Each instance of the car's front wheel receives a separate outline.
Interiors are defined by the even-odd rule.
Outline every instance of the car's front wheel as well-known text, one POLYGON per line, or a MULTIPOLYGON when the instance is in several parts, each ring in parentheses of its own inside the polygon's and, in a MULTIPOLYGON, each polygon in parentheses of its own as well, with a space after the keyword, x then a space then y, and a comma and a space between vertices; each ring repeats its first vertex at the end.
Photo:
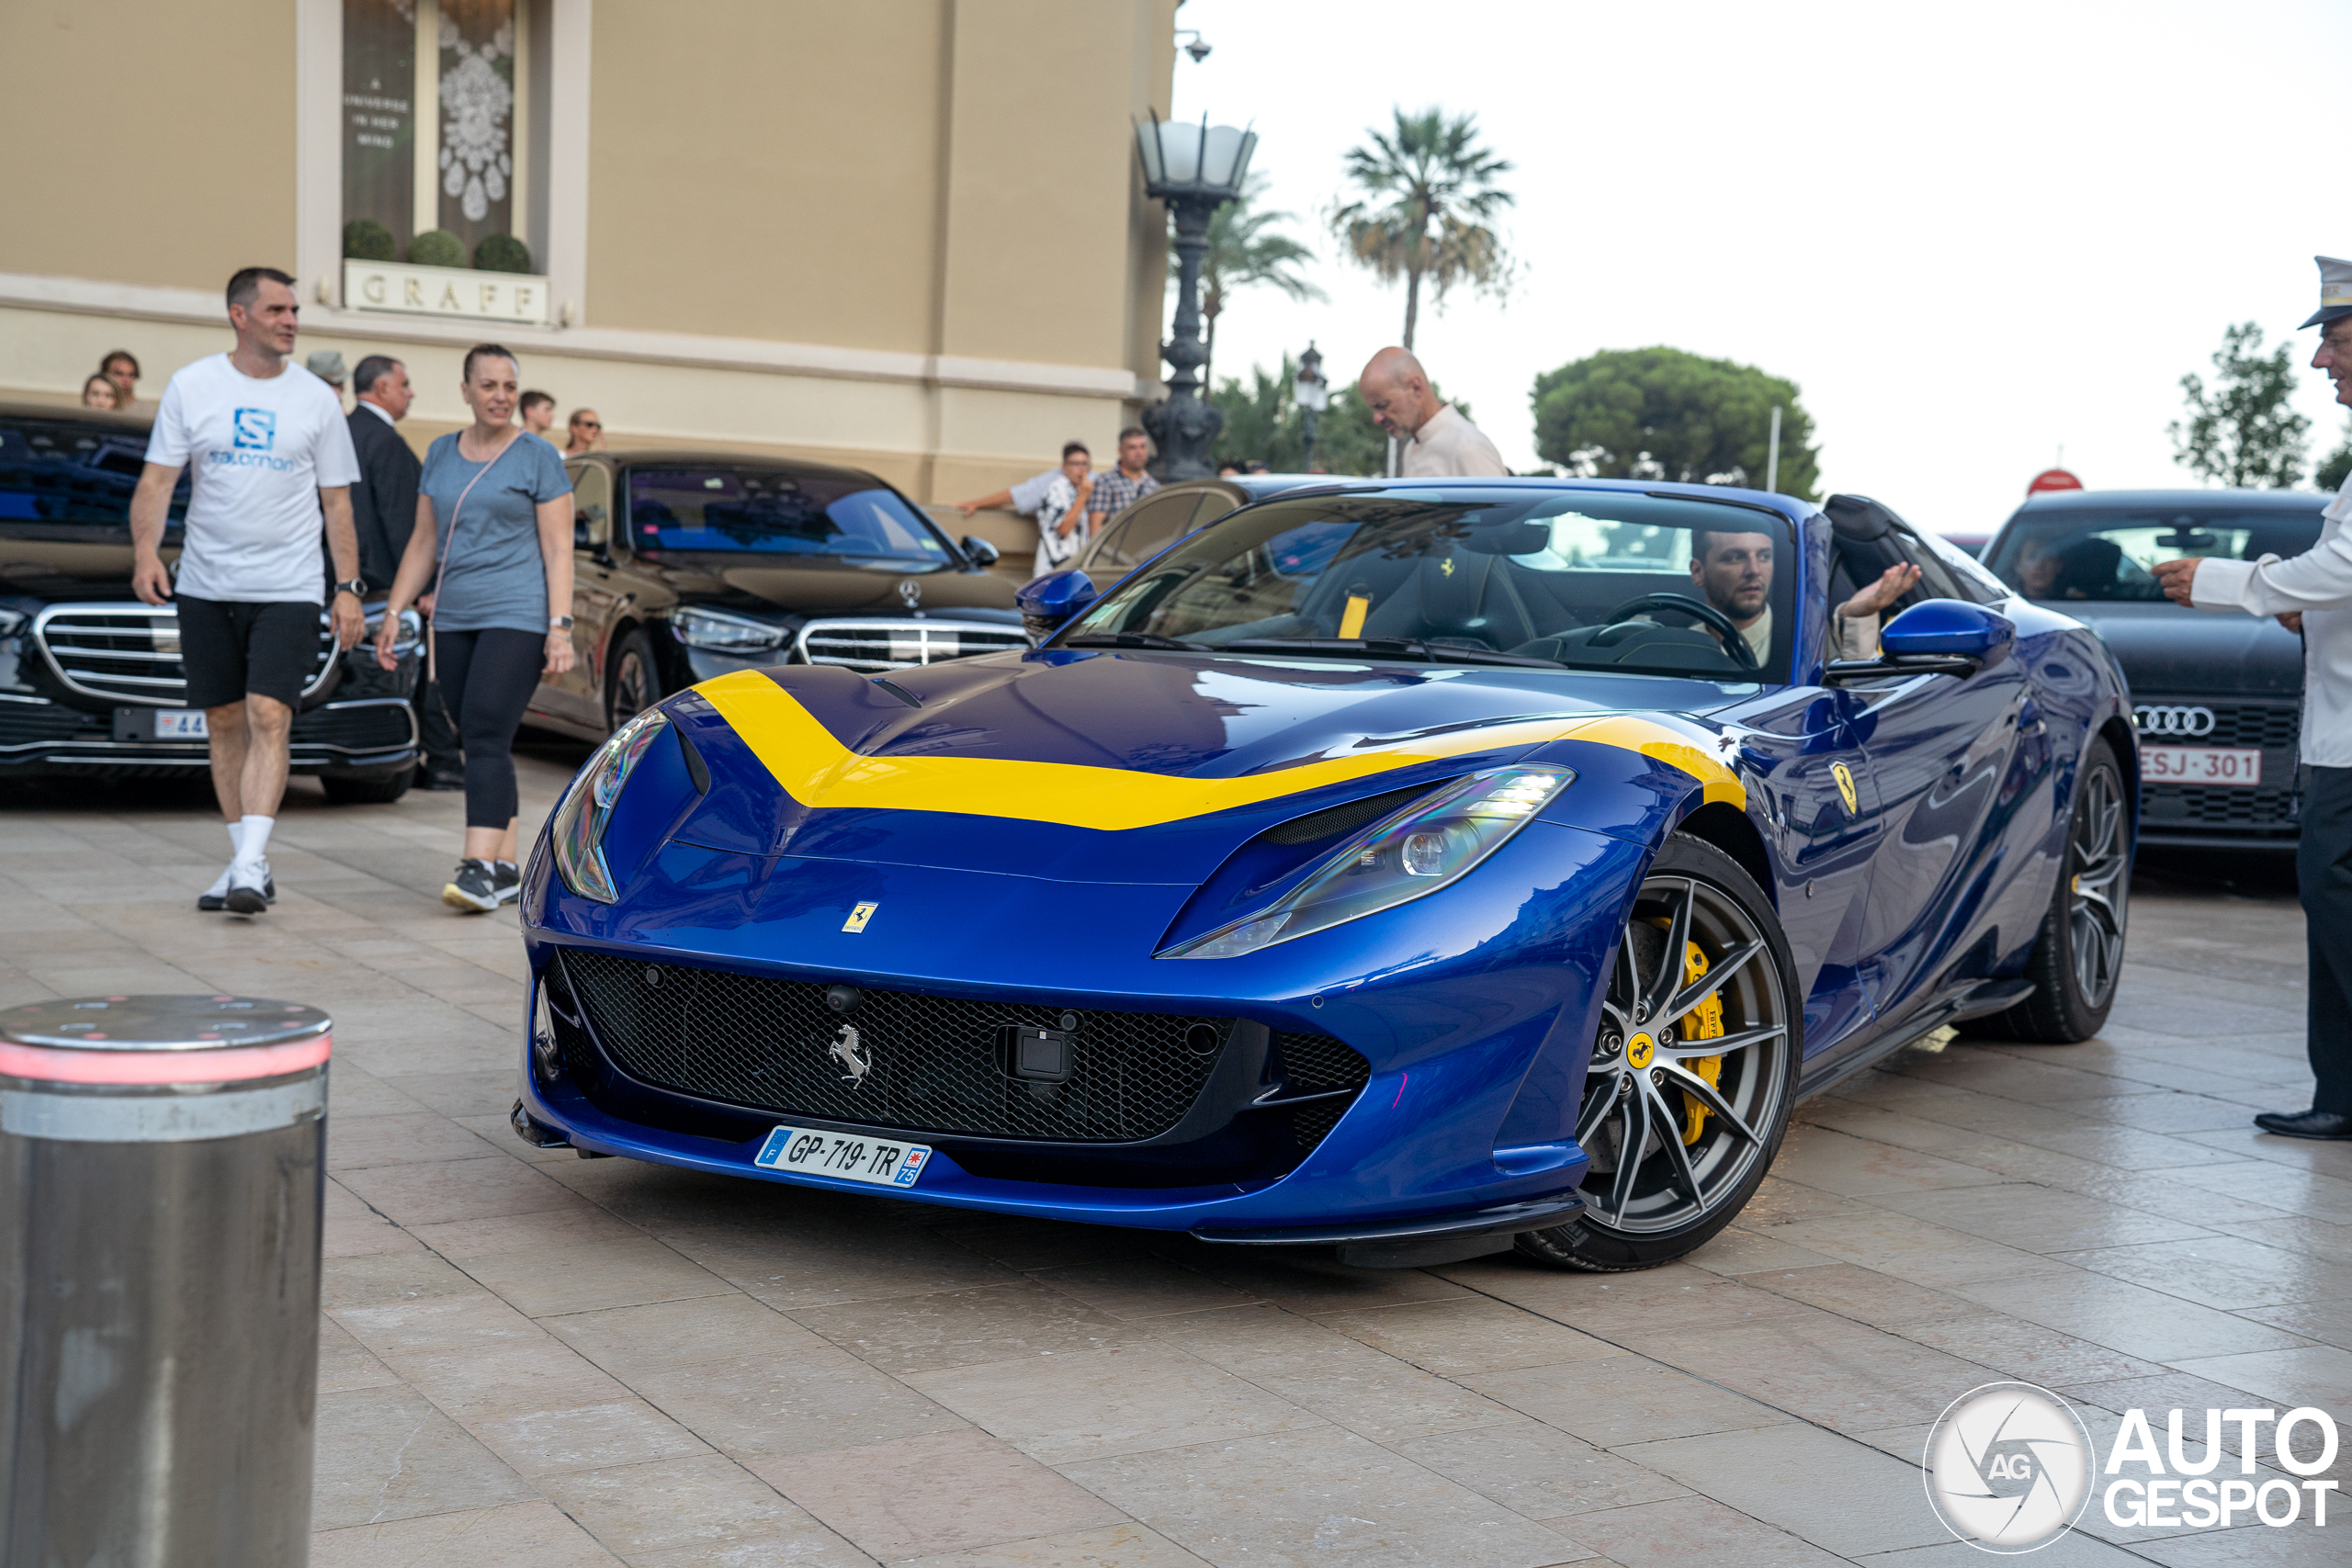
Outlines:
POLYGON ((632 628, 621 637, 612 649, 607 695, 607 733, 611 734, 662 697, 651 644, 642 630, 632 628))
POLYGON ((1762 1181, 1784 1136, 1802 1050, 1793 960, 1770 903, 1737 863, 1713 845, 1678 833, 1661 849, 1642 886, 1612 963, 1577 1125, 1577 1141, 1591 1158, 1582 1216, 1566 1224, 1518 1236, 1520 1252, 1559 1268, 1623 1272, 1657 1266, 1694 1251, 1729 1223, 1762 1181))

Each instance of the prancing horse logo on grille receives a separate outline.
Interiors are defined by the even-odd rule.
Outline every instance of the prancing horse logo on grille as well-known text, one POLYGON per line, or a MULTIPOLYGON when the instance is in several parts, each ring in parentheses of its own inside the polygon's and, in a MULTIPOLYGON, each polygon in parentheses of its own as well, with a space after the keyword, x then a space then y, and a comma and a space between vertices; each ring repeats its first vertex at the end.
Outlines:
POLYGON ((2201 705, 2143 705, 2134 709, 2135 724, 2143 734, 2180 736, 2199 738, 2212 734, 2217 725, 2217 716, 2211 708, 2201 705))
POLYGON ((854 1025, 842 1024, 831 1043, 828 1055, 846 1069, 842 1079, 854 1088, 861 1085, 873 1066, 870 1054, 863 1048, 859 1032, 854 1025))

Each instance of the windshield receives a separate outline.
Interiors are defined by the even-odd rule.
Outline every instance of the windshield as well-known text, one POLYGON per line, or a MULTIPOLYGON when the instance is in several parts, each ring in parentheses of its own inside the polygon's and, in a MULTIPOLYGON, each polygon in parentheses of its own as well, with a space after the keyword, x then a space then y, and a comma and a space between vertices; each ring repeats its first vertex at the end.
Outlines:
POLYGON ((2020 512, 2000 536, 1987 566, 2003 582, 2030 599, 2050 601, 2155 602, 2165 597, 2151 570, 2158 562, 2188 557, 2254 560, 2267 553, 2290 557, 2310 549, 2319 538, 2324 498, 2314 497, 2309 512, 2268 510, 2251 512, 2190 505, 2104 511, 2073 508, 2040 514, 2020 512))
MULTIPOLYGON (((130 500, 143 468, 146 440, 144 432, 62 421, 10 419, 0 423, 0 525, 113 525, 127 531, 130 500)), ((167 536, 176 537, 189 494, 189 475, 183 470, 168 513, 167 536)), ((16 527, 6 532, 24 536, 29 531, 16 527)))
POLYGON ((1223 648, 1362 658, 1365 641, 1536 659, 1572 668, 1781 682, 1789 664, 1793 558, 1786 520, 1759 509, 1613 491, 1464 488, 1399 495, 1330 495, 1270 502, 1209 525, 1112 593, 1072 626, 1064 641, 1127 635, 1223 648))
POLYGON ((825 476, 749 464, 697 464, 634 468, 629 474, 630 540, 637 554, 656 558, 663 551, 810 555, 946 564, 953 558, 942 538, 895 492, 858 478, 825 476))

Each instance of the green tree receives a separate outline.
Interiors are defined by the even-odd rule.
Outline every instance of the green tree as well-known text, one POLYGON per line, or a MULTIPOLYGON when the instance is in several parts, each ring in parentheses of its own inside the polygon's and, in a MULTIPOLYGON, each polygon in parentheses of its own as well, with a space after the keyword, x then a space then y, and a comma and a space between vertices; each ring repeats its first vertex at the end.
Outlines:
POLYGON ((1537 377, 1532 394, 1538 454, 1568 473, 1582 476, 1763 486, 1768 473, 1771 407, 1784 410, 1777 477, 1779 492, 1817 500, 1818 457, 1812 420, 1800 402, 1797 385, 1753 367, 1657 345, 1643 349, 1602 352, 1537 377))
POLYGON ((1406 280, 1406 302, 1402 345, 1410 350, 1415 341, 1420 291, 1425 279, 1436 302, 1452 288, 1465 281, 1498 297, 1508 290, 1513 265, 1492 224, 1515 197, 1494 182, 1514 166, 1479 144, 1475 114, 1450 118, 1433 107, 1413 116, 1394 108, 1391 131, 1367 130, 1368 145, 1351 149, 1343 157, 1345 176, 1357 187, 1355 198, 1334 206, 1330 222, 1351 255, 1386 282, 1406 280))
POLYGON ((2262 353, 2264 334, 2256 322, 2248 321, 2225 329, 2222 347, 2211 356, 2217 376, 2210 394, 2201 378, 2191 372, 2180 379, 2190 417, 2167 424, 2178 462, 2204 479, 2233 487, 2291 488, 2301 477, 2310 420, 2289 406, 2294 388, 2293 344, 2283 341, 2272 354, 2262 353))
POLYGON ((2322 461, 2314 475, 2314 484, 2320 490, 2332 491, 2341 489, 2347 477, 2352 477, 2352 428, 2348 428, 2344 441, 2322 461))
MULTIPOLYGON (((1264 460, 1274 472, 1303 472, 1306 462, 1303 418, 1293 399, 1295 362, 1285 355, 1278 376, 1253 366, 1248 385, 1232 377, 1222 381, 1211 400, 1225 413, 1225 423, 1213 452, 1216 463, 1264 460)), ((1330 407, 1318 417, 1315 457, 1317 468, 1335 476, 1377 477, 1384 469, 1387 440, 1351 386, 1332 392, 1330 407)), ((1457 402, 1466 418, 1468 407, 1457 402)))
MULTIPOLYGON (((1295 270, 1299 264, 1313 260, 1312 250, 1276 227, 1293 220, 1289 212, 1260 209, 1256 204, 1265 194, 1268 180, 1261 172, 1249 175, 1238 198, 1219 208, 1212 218, 1200 275, 1201 306, 1205 323, 1205 346, 1209 356, 1201 367, 1201 384, 1210 386, 1217 324, 1230 294, 1253 286, 1272 287, 1295 302, 1325 299, 1325 291, 1295 270)), ((1181 274, 1180 258, 1170 250, 1170 275, 1171 281, 1181 274)))

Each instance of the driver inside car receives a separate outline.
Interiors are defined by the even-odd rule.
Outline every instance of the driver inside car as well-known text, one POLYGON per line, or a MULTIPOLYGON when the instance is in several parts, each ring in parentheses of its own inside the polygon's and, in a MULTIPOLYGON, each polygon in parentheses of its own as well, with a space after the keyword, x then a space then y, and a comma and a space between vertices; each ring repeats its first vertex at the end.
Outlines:
MULTIPOLYGON (((1693 583, 1704 599, 1731 620, 1753 652, 1758 668, 1764 667, 1771 646, 1773 627, 1770 595, 1774 568, 1774 544, 1770 536, 1761 533, 1696 532, 1692 535, 1694 553, 1690 569, 1693 583)), ((1882 614, 1917 586, 1922 575, 1917 565, 1897 562, 1838 606, 1833 614, 1833 658, 1869 659, 1878 654, 1878 628, 1882 614)))

